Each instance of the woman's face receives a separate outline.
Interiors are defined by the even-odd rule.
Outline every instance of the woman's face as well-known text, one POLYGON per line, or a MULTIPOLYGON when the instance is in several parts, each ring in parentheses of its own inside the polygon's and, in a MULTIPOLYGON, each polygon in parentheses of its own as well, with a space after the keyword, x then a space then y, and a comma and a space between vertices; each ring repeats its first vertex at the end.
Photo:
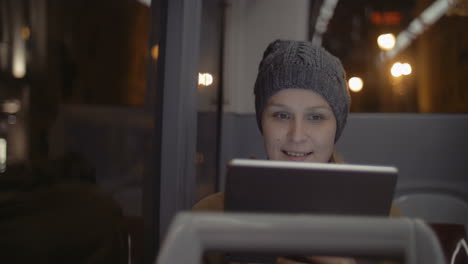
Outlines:
POLYGON ((336 130, 336 120, 332 110, 328 103, 318 94, 309 90, 301 89, 286 89, 277 93, 270 98, 262 114, 262 127, 265 147, 268 158, 274 160, 316 162, 328 162, 334 150, 334 142, 336 130))

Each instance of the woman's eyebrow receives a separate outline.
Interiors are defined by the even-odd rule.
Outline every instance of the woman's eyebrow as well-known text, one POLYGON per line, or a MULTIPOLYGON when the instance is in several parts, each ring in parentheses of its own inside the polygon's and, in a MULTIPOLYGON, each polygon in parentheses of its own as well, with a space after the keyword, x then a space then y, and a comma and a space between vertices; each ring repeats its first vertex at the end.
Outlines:
MULTIPOLYGON (((264 108, 272 108, 273 110, 278 109, 285 109, 287 110, 292 108, 293 107, 284 104, 278 103, 270 103, 264 108)), ((321 110, 332 111, 332 110, 329 106, 325 105, 320 105, 316 106, 308 107, 304 110, 308 112, 321 110)))

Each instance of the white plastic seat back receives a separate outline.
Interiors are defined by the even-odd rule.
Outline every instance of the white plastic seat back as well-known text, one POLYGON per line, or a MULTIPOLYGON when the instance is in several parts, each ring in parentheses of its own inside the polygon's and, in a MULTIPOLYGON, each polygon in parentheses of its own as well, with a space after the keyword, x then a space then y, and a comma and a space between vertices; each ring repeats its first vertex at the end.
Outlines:
POLYGON ((468 238, 468 203, 457 197, 448 194, 434 193, 414 193, 402 195, 395 199, 394 202, 404 216, 421 218, 429 223, 460 224, 465 226, 466 234, 468 238))
POLYGON ((389 257, 387 256, 404 257, 405 264, 445 264, 443 252, 435 235, 429 227, 421 220, 405 218, 397 219, 370 217, 353 217, 265 214, 213 213, 179 213, 172 223, 157 260, 157 264, 179 264, 200 263, 204 251, 217 251, 221 252, 238 251, 257 253, 286 252, 293 254, 335 255, 350 256, 389 257))

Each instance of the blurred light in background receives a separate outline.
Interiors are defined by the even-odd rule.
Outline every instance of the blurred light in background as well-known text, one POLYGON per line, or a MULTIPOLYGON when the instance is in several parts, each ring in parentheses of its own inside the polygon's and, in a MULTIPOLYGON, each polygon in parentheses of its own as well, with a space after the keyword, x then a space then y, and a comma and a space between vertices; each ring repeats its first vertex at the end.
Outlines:
POLYGON ((412 68, 410 64, 408 63, 403 63, 402 66, 402 74, 405 75, 410 75, 412 72, 412 68))
POLYGON ((391 72, 392 76, 396 77, 400 77, 402 75, 402 71, 401 66, 403 65, 399 62, 397 62, 393 64, 391 68, 391 72))
POLYGON ((377 39, 378 46, 383 50, 388 50, 392 49, 395 45, 396 40, 395 36, 391 33, 386 33, 388 34, 381 34, 377 39))
POLYGON ((199 73, 198 80, 198 85, 201 86, 210 86, 213 82, 213 76, 209 73, 199 73))
POLYGON ((20 47, 22 48, 19 47, 13 50, 13 66, 12 73, 14 77, 19 79, 24 77, 26 73, 26 60, 25 51, 23 46, 20 47))
POLYGON ((30 38, 31 32, 29 27, 23 27, 21 33, 21 35, 24 40, 28 40, 30 38))
POLYGON ((21 106, 20 101, 18 100, 8 100, 3 103, 2 108, 3 112, 9 113, 10 114, 14 114, 18 112, 20 110, 21 106))
POLYGON ((7 150, 7 142, 4 138, 0 138, 0 172, 4 172, 6 168, 7 150))
POLYGON ((154 60, 157 60, 159 56, 159 45, 155 44, 157 45, 154 45, 151 49, 151 55, 154 60))
POLYGON ((137 1, 149 7, 151 6, 151 0, 139 0, 137 1))
POLYGON ((360 92, 362 90, 363 86, 363 80, 361 78, 357 77, 353 77, 349 79, 348 82, 349 89, 354 92, 360 92))
POLYGON ((412 68, 410 64, 409 63, 405 63, 395 62, 391 68, 391 72, 392 76, 397 77, 399 77, 403 75, 410 75, 412 72, 412 68))

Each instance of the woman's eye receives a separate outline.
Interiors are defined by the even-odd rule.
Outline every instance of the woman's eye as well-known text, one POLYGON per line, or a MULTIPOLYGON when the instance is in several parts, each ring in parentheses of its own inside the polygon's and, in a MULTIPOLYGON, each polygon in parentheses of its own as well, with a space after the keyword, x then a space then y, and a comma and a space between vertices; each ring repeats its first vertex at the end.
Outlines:
POLYGON ((318 121, 324 119, 324 117, 322 115, 318 114, 311 114, 313 115, 309 115, 308 118, 309 120, 314 121, 318 121))
POLYGON ((290 118, 290 115, 286 113, 280 112, 276 113, 275 112, 273 116, 278 119, 282 120, 286 120, 290 118))

